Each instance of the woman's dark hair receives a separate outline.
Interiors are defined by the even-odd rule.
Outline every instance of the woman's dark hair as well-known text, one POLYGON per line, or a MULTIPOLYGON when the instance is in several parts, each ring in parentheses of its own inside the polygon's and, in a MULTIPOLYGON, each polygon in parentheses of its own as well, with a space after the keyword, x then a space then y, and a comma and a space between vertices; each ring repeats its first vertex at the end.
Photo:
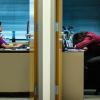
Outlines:
POLYGON ((83 41, 87 34, 87 32, 80 32, 73 35, 73 46, 74 46, 78 43, 83 41))

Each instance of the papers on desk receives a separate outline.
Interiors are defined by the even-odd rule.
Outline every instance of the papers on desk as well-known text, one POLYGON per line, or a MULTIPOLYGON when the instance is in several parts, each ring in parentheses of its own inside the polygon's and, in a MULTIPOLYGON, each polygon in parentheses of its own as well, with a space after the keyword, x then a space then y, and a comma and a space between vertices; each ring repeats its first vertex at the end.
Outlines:
POLYGON ((20 49, 15 49, 15 51, 27 51, 27 49, 22 49, 24 48, 20 49))
POLYGON ((27 51, 31 49, 19 48, 10 49, 6 49, 2 48, 4 49, 0 49, 0 51, 27 51))
POLYGON ((12 51, 12 49, 2 49, 5 51, 12 51))
POLYGON ((72 51, 77 52, 84 51, 86 50, 80 49, 67 49, 66 53, 68 51, 72 51))

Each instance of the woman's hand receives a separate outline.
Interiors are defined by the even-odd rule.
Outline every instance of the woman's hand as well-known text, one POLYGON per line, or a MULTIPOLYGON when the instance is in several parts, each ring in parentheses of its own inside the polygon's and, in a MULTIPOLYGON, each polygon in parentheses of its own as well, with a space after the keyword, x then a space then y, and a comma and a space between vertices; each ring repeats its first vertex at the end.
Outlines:
POLYGON ((73 47, 76 48, 76 45, 73 47))
POLYGON ((86 47, 84 47, 83 50, 85 50, 85 51, 89 49, 86 47))
MULTIPOLYGON (((85 51, 89 49, 86 47, 84 47, 83 50, 85 50, 85 51)), ((76 50, 76 45, 74 47, 76 50)))

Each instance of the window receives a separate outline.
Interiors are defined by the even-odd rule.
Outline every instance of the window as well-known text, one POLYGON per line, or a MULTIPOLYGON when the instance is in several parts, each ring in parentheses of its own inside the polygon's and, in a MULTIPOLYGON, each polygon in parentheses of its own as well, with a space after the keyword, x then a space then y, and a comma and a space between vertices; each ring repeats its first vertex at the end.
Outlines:
POLYGON ((34 14, 33 7, 34 9, 33 5, 34 6, 33 0, 0 0, 0 20, 2 23, 3 28, 3 32, 2 32, 5 37, 6 38, 10 38, 11 40, 12 36, 12 31, 15 31, 16 37, 16 39, 26 39, 25 33, 26 35, 27 33, 27 24, 29 20, 29 33, 33 34, 34 32, 34 14))

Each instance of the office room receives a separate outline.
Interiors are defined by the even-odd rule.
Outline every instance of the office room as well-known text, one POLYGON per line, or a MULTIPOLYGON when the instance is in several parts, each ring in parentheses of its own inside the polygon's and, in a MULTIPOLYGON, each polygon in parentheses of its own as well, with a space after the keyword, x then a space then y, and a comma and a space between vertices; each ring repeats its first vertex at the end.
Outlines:
POLYGON ((0 8, 1 6, 0 13, 0 100, 28 100, 29 96, 30 98, 30 92, 32 97, 33 96, 34 84, 33 79, 34 81, 33 75, 34 77, 32 70, 33 72, 34 60, 34 0, 0 0, 0 8), (18 99, 15 99, 16 98, 18 99), (26 99, 23 99, 24 98, 26 99))
POLYGON ((63 0, 62 12, 63 10, 62 18, 63 28, 62 26, 63 34, 62 32, 63 38, 63 43, 62 66, 62 82, 63 80, 62 87, 62 94, 63 100, 67 100, 68 99, 72 100, 76 100, 75 97, 78 100, 82 100, 82 98, 86 99, 87 100, 99 100, 100 98, 100 93, 99 89, 100 83, 100 67, 100 58, 99 60, 100 55, 99 51, 100 45, 99 47, 100 39, 100 4, 99 0, 63 0), (89 42, 92 38, 93 34, 96 38, 91 42, 89 42), (81 35, 83 37, 80 39, 81 35), (85 41, 85 39, 86 35, 87 37, 85 41), (91 33, 91 37, 90 35, 91 33))

